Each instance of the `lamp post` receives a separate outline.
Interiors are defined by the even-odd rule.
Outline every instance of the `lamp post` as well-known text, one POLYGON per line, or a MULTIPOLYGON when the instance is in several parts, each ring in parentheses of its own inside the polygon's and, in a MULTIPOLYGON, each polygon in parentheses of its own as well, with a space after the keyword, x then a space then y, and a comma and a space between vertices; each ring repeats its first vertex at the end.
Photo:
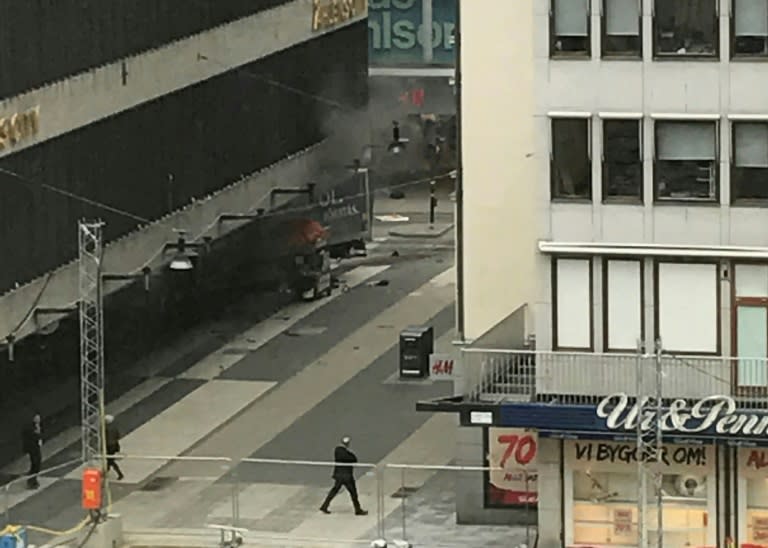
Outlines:
POLYGON ((364 192, 366 204, 367 232, 368 241, 373 241, 373 203, 370 186, 370 171, 369 167, 363 167, 359 159, 355 159, 350 167, 351 171, 354 173, 363 175, 364 192))

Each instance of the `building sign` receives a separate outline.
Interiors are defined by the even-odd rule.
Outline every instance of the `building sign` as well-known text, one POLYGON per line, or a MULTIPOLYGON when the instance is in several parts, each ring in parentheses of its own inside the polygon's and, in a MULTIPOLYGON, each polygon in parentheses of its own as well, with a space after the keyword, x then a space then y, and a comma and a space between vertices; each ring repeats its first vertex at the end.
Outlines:
POLYGON ((537 503, 538 495, 536 466, 538 447, 538 438, 535 432, 517 428, 493 428, 488 428, 488 441, 487 456, 488 466, 493 469, 488 474, 488 481, 486 491, 486 505, 491 506, 517 506, 537 503))
MULTIPOLYGON (((575 441, 568 444, 568 459, 574 468, 591 468, 596 462, 602 465, 609 464, 624 465, 638 463, 638 451, 636 443, 628 443, 580 441, 575 441)), ((709 463, 709 446, 670 445, 661 447, 660 464, 667 467, 706 467, 709 463)))
MULTIPOLYGON (((763 413, 738 411, 735 400, 731 397, 715 395, 701 399, 692 405, 682 399, 674 400, 662 413, 660 420, 662 431, 667 433, 684 434, 693 434, 710 433, 721 436, 768 437, 768 415, 763 413)), ((636 431, 639 422, 642 429, 648 431, 656 425, 655 412, 647 412, 641 417, 638 403, 630 404, 627 394, 619 393, 604 398, 597 406, 597 416, 604 420, 608 431, 636 431)))
POLYGON ((369 62, 371 66, 419 66, 432 65, 453 66, 455 61, 454 50, 454 39, 456 0, 432 0, 432 21, 424 22, 422 0, 370 0, 368 17, 369 39, 369 62), (432 53, 430 62, 425 57, 424 40, 432 53))
POLYGON ((456 371, 454 358, 448 354, 430 354, 430 378, 434 380, 454 380, 456 371))
POLYGON ((35 107, 24 112, 14 114, 8 117, 0 118, 0 151, 5 150, 34 137, 39 133, 39 107, 35 107))
POLYGON ((764 478, 768 478, 768 450, 761 448, 740 448, 738 452, 739 476, 751 479, 764 478))
POLYGON ((313 0, 312 25, 312 31, 328 30, 334 27, 366 13, 366 0, 313 0))

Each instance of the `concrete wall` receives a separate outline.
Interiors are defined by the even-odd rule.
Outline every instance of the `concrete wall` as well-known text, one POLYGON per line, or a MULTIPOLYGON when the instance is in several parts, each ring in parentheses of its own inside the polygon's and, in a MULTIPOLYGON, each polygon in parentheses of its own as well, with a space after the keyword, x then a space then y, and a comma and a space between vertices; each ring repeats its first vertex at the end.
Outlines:
POLYGON ((487 9, 478 9, 475 2, 461 2, 462 129, 464 208, 463 221, 465 337, 471 340, 480 336, 521 305, 531 301, 533 292, 535 245, 537 228, 535 223, 537 174, 534 153, 534 124, 533 5, 545 3, 531 0, 512 2, 498 0, 493 3, 493 17, 487 9))
MULTIPOLYGON (((253 213, 258 208, 269 208, 270 189, 279 186, 300 186, 306 181, 305 175, 330 154, 332 143, 328 141, 288 158, 229 186, 205 199, 191 204, 111 243, 106 247, 103 262, 103 272, 125 274, 140 272, 145 265, 156 268, 166 263, 169 258, 163 256, 162 250, 165 243, 175 241, 174 229, 180 228, 188 231, 188 241, 198 241, 206 235, 216 238, 229 232, 238 226, 238 222, 218 223, 217 219, 222 213, 242 214, 253 213)), ((32 317, 27 317, 32 308, 58 308, 72 306, 78 301, 78 265, 75 261, 0 297, 0 337, 13 332, 18 325, 23 325, 16 333, 16 338, 20 339, 37 329, 32 317)), ((103 289, 106 293, 121 288, 121 283, 111 283, 103 289)), ((46 320, 55 321, 55 317, 46 315, 46 320)), ((72 226, 73 238, 78 227, 72 226)))
POLYGON ((36 107, 40 109, 39 131, 36 137, 0 152, 0 157, 65 133, 212 77, 300 43, 364 19, 367 12, 326 31, 312 31, 312 0, 295 0, 288 4, 215 28, 146 53, 94 69, 90 71, 0 102, 0 119, 36 107))

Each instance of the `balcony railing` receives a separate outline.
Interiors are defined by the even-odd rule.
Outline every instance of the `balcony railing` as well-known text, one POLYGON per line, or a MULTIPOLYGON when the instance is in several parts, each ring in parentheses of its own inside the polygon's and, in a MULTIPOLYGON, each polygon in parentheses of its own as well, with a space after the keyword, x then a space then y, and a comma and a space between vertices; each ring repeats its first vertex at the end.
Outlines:
MULTIPOLYGON (((623 393, 634 399, 637 395, 651 396, 657 394, 656 357, 631 354, 569 353, 559 352, 465 349, 463 353, 464 374, 467 398, 473 401, 519 401, 558 402, 564 404, 583 404, 594 403, 611 394, 623 393), (642 382, 638 378, 638 368, 642 368, 642 382)), ((697 400, 704 397, 718 395, 734 397, 740 407, 768 409, 768 360, 719 357, 699 357, 663 355, 661 359, 661 394, 664 399, 697 400)))

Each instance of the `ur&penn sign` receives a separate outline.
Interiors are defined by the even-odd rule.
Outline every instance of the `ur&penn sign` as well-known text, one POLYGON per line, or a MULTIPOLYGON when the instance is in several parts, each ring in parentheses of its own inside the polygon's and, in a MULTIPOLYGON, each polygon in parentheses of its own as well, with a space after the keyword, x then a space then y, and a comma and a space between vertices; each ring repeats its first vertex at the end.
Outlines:
MULTIPOLYGON (((768 438, 768 414, 738 410, 735 400, 729 396, 713 395, 699 400, 692 405, 682 399, 675 400, 664 410, 659 418, 662 431, 671 434, 703 434, 709 432, 725 436, 733 436, 759 438, 768 438)), ((603 399, 598 405, 596 411, 598 417, 605 420, 605 427, 611 431, 636 431, 639 421, 642 430, 649 430, 655 426, 657 418, 654 411, 646 411, 641 418, 640 407, 636 402, 631 404, 628 396, 623 393, 617 393, 603 399)))

